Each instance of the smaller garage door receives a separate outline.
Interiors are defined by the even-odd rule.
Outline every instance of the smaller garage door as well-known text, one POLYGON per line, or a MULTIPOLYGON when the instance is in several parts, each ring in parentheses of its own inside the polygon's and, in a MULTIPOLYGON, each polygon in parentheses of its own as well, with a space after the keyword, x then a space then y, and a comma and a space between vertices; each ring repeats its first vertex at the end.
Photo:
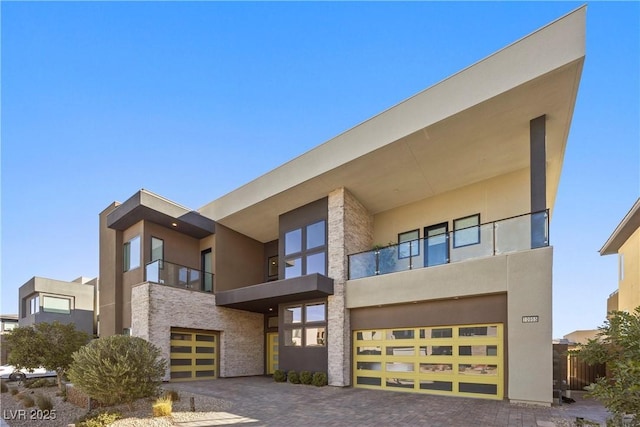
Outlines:
POLYGON ((211 331, 191 330, 172 328, 170 342, 170 377, 172 381, 200 380, 201 379, 213 379, 217 377, 218 355, 218 333, 211 331))

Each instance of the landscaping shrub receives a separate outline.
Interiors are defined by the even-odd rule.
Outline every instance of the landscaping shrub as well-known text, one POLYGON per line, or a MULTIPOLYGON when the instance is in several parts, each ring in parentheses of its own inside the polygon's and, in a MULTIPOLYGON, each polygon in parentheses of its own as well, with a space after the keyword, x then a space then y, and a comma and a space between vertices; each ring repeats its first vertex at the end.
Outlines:
POLYGON ((116 421, 122 418, 121 414, 117 412, 102 412, 95 414, 89 414, 76 421, 76 427, 106 427, 110 425, 116 421))
POLYGON ((0 381, 0 392, 3 393, 8 392, 9 389, 7 385, 4 381, 0 381))
POLYGON ((160 417, 167 416, 171 415, 172 411, 172 400, 167 397, 159 397, 156 401, 152 406, 153 417, 160 417))
POLYGON ((53 408, 53 404, 50 398, 39 393, 38 392, 35 396, 35 403, 38 407, 40 410, 47 411, 51 411, 53 408))
POLYGON ((287 379, 286 373, 282 370, 275 370, 273 376, 274 380, 277 382, 285 382, 287 379))
POLYGON ((325 386, 328 384, 327 373, 317 372, 313 374, 312 384, 316 386, 325 386))
POLYGON ((56 384, 55 380, 51 380, 46 378, 39 378, 37 379, 33 379, 27 380, 24 382, 24 386, 31 389, 35 388, 48 387, 55 386, 56 384))
POLYGON ((155 346, 142 338, 122 335, 115 335, 94 340, 73 354, 73 361, 68 372, 69 379, 77 388, 88 396, 106 405, 114 405, 124 403, 131 403, 137 399, 146 397, 157 396, 166 368, 166 361, 160 357, 160 350, 155 346))
POLYGON ((295 371, 291 370, 293 371, 289 371, 287 375, 289 382, 293 384, 300 384, 300 379, 299 374, 295 371))
POLYGON ((15 396, 19 393, 18 389, 14 388, 10 388, 10 394, 14 396, 15 396))
POLYGON ((23 405, 27 408, 29 408, 35 406, 35 402, 33 398, 31 396, 22 394, 20 398, 22 401, 23 405))
POLYGON ((303 384, 308 385, 312 384, 312 373, 308 371, 301 371, 300 376, 300 382, 303 384))
POLYGON ((180 396, 178 392, 174 390, 171 389, 169 390, 164 391, 163 396, 164 397, 169 399, 173 402, 177 402, 180 401, 180 396))

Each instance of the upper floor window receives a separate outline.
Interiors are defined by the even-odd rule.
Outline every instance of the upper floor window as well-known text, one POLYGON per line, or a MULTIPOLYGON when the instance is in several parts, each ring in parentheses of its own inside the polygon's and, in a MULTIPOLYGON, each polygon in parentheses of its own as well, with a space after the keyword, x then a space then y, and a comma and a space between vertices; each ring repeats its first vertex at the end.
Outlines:
POLYGON ((164 258, 164 252, 163 247, 164 243, 163 240, 152 236, 151 241, 151 257, 150 261, 152 262, 158 260, 163 260, 164 258))
POLYGON ((419 255, 420 251, 419 236, 419 229, 414 230, 398 234, 398 257, 402 259, 402 258, 406 258, 419 255))
POLYGON ((323 220, 285 233, 284 243, 285 265, 285 278, 289 278, 316 273, 326 275, 326 221, 323 220))
POLYGON ((619 281, 623 281, 624 279, 624 255, 623 253, 619 253, 619 281))
POLYGON ((27 314, 34 314, 39 312, 40 310, 40 302, 39 297, 40 296, 36 295, 29 299, 28 305, 29 307, 29 313, 27 314))
POLYGON ((43 311, 49 313, 70 314, 71 308, 71 302, 69 298, 58 297, 48 296, 43 296, 43 311))
POLYGON ((453 226, 454 230, 453 235, 453 246, 454 248, 476 244, 480 243, 480 214, 473 215, 457 219, 453 221, 453 226))
POLYGON ((14 322, 6 322, 4 323, 3 324, 3 331, 9 331, 14 329, 19 326, 18 325, 18 324, 14 322))
POLYGON ((140 236, 135 236, 124 244, 123 257, 123 269, 125 272, 137 268, 139 268, 141 263, 140 236))
POLYGON ((325 302, 315 302, 311 303, 292 305, 285 308, 283 316, 284 322, 284 328, 285 346, 292 347, 321 347, 326 346, 327 316, 325 302))

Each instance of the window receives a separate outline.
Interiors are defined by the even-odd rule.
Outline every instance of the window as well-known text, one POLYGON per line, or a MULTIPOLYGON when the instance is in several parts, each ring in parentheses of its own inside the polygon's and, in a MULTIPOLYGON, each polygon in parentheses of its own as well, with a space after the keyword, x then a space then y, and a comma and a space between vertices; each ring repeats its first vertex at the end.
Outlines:
POLYGON ((149 261, 153 262, 157 260, 164 260, 163 240, 152 236, 151 241, 151 260, 149 261))
POLYGON ((619 256, 619 281, 623 281, 624 279, 624 254, 620 253, 619 256))
POLYGON ((292 305, 285 308, 283 313, 284 319, 284 340, 285 346, 294 347, 322 347, 326 346, 326 333, 327 329, 326 322, 326 302, 314 302, 312 303, 292 305))
POLYGON ((69 298, 65 298, 49 296, 43 296, 43 311, 49 313, 70 314, 71 308, 71 302, 69 298))
POLYGON ((4 323, 3 328, 4 331, 9 331, 14 329, 19 325, 16 323, 4 323))
POLYGON ((419 255, 420 251, 419 238, 419 229, 414 230, 398 234, 398 255, 400 259, 419 255))
POLYGON ((285 266, 285 279, 316 273, 326 275, 326 222, 323 220, 304 227, 289 231, 285 233, 284 240, 285 245, 284 250, 285 258, 284 262, 285 266))
POLYGON ((40 304, 39 297, 40 296, 36 295, 28 299, 27 303, 28 309, 28 314, 34 314, 39 312, 40 310, 40 304))
POLYGON ((124 244, 124 249, 123 253, 124 257, 123 262, 123 268, 125 272, 135 269, 140 267, 140 236, 136 236, 124 244))
POLYGON ((480 243, 480 213, 466 217, 457 219, 453 221, 454 228, 453 239, 453 246, 456 248, 480 243))

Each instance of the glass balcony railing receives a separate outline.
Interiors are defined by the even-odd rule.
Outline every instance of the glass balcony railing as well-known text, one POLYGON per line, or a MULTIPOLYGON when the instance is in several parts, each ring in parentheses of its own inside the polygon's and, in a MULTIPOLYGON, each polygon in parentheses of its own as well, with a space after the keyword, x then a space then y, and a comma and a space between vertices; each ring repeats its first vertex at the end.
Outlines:
POLYGON ((213 274, 206 272, 161 260, 156 260, 146 265, 145 278, 147 282, 150 282, 180 288, 205 292, 213 292, 213 274))
POLYGON ((435 235, 429 237, 373 249, 369 251, 349 255, 349 280, 396 272, 458 262, 476 258, 486 257, 542 247, 549 245, 549 218, 548 210, 518 216, 435 235))

